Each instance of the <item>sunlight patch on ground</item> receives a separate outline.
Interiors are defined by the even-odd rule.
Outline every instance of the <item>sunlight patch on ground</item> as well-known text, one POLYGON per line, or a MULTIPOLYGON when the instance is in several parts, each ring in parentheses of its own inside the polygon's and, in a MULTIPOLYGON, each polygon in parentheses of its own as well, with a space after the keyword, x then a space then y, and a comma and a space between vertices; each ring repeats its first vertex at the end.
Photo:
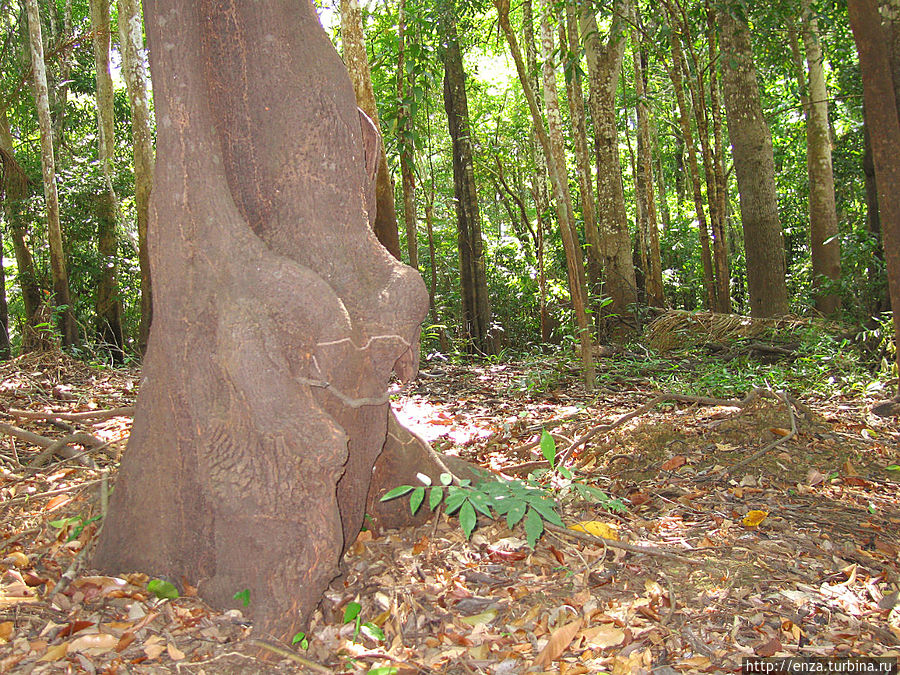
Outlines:
POLYGON ((405 400, 391 403, 399 421, 406 427, 430 443, 442 438, 450 441, 455 445, 466 445, 478 439, 490 436, 495 430, 487 423, 481 423, 461 413, 451 414, 447 412, 447 406, 432 403, 421 397, 411 397, 405 400))

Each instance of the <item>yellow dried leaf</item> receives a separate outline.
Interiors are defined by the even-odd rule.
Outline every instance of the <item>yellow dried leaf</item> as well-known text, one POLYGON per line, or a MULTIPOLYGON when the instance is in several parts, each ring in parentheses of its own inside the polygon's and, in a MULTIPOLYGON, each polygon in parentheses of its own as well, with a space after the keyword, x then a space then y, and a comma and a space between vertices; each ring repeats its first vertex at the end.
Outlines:
POLYGON ((768 516, 767 512, 759 510, 750 510, 742 520, 742 524, 748 527, 756 527, 768 516))
POLYGON ((47 651, 38 661, 45 662, 52 662, 60 660, 66 656, 68 648, 68 642, 63 642, 63 643, 49 647, 47 651))
POLYGON ((8 553, 3 562, 19 568, 24 568, 29 566, 29 559, 22 551, 14 551, 9 553, 8 553))
POLYGON ((10 641, 14 632, 14 622, 10 621, 7 621, 0 623, 0 640, 6 642, 10 641))
POLYGON ((489 609, 478 614, 460 618, 459 621, 473 627, 490 623, 497 615, 497 609, 489 609))
POLYGON ((583 521, 570 526, 569 529, 588 533, 600 537, 617 541, 619 539, 616 526, 598 521, 583 521))

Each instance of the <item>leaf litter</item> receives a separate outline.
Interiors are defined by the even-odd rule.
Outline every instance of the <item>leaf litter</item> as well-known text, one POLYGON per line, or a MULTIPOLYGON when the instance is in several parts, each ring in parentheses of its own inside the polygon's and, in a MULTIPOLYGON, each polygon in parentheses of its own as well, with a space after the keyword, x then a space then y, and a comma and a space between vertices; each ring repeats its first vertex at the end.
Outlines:
POLYGON ((742 401, 662 397, 640 377, 609 381, 597 396, 584 394, 573 372, 557 372, 555 381, 532 387, 534 364, 435 365, 393 400, 399 416, 438 450, 513 477, 548 465, 540 444, 542 430, 550 432, 562 462, 581 480, 626 503, 627 511, 615 514, 588 501, 565 497, 559 509, 567 528, 549 527, 533 551, 521 531, 479 515, 477 528, 467 541, 456 518, 443 515, 416 529, 362 531, 307 629, 294 646, 269 642, 236 610, 214 612, 187 585, 175 600, 144 574, 97 576, 88 566, 104 498, 127 440, 139 371, 92 368, 55 352, 26 356, 0 366, 0 407, 5 424, 51 440, 82 434, 100 439, 101 446, 71 444, 58 447, 45 464, 30 466, 45 448, 4 431, 0 444, 0 673, 311 673, 649 673, 737 672, 744 656, 900 656, 900 474, 900 435, 895 421, 872 417, 861 398, 793 399, 764 393, 742 401), (80 412, 122 411, 122 415, 79 417, 80 412))

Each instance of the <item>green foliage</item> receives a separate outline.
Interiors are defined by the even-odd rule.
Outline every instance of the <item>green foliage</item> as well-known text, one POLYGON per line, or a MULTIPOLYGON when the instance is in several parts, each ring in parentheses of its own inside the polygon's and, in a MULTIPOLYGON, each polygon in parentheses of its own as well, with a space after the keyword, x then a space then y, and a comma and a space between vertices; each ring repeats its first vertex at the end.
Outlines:
POLYGON ((292 638, 291 643, 292 645, 299 644, 300 648, 304 650, 308 649, 309 645, 309 642, 305 633, 301 631, 295 634, 292 638))
POLYGON ((458 514, 461 529, 468 540, 476 525, 479 514, 492 519, 505 516, 507 526, 512 529, 522 522, 529 546, 533 549, 544 531, 544 521, 562 527, 563 522, 558 513, 554 492, 561 498, 571 491, 583 499, 592 501, 610 510, 619 511, 625 508, 621 501, 611 499, 601 490, 577 480, 569 469, 561 466, 556 467, 556 448, 554 439, 544 430, 541 437, 541 449, 551 468, 550 473, 536 474, 526 480, 485 480, 473 482, 467 478, 456 482, 449 473, 440 474, 440 485, 434 486, 428 476, 420 473, 419 478, 426 486, 403 485, 389 491, 380 499, 384 502, 409 493, 411 513, 416 513, 424 501, 425 493, 429 493, 428 507, 433 511, 443 502, 447 515, 458 514), (551 487, 542 486, 538 480, 543 475, 549 479, 551 487))
POLYGON ((158 599, 176 599, 179 597, 179 593, 176 587, 170 582, 160 579, 153 579, 148 582, 147 590, 155 595, 158 599))
POLYGON ((362 622, 361 617, 361 604, 355 601, 350 601, 345 608, 343 618, 343 623, 353 623, 354 627, 353 640, 356 641, 360 633, 377 642, 381 642, 385 640, 385 635, 382 629, 372 622, 362 622))
POLYGON ((240 601, 244 607, 248 607, 250 603, 250 589, 244 589, 237 592, 233 595, 233 599, 240 601))
POLYGON ((66 543, 73 541, 81 535, 86 525, 100 520, 103 517, 99 515, 86 519, 79 515, 77 516, 72 516, 57 520, 49 521, 48 524, 53 527, 61 530, 65 530, 71 528, 67 537, 66 543))

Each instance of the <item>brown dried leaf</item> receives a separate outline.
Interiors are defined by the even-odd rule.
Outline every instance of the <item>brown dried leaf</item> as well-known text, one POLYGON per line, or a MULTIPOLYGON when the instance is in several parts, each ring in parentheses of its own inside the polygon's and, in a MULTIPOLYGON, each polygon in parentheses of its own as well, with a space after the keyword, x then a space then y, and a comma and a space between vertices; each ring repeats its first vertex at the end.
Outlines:
POLYGON ((551 636, 548 642, 536 658, 532 665, 542 667, 548 666, 553 661, 559 658, 564 652, 575 637, 581 628, 583 621, 579 618, 555 630, 551 636))

